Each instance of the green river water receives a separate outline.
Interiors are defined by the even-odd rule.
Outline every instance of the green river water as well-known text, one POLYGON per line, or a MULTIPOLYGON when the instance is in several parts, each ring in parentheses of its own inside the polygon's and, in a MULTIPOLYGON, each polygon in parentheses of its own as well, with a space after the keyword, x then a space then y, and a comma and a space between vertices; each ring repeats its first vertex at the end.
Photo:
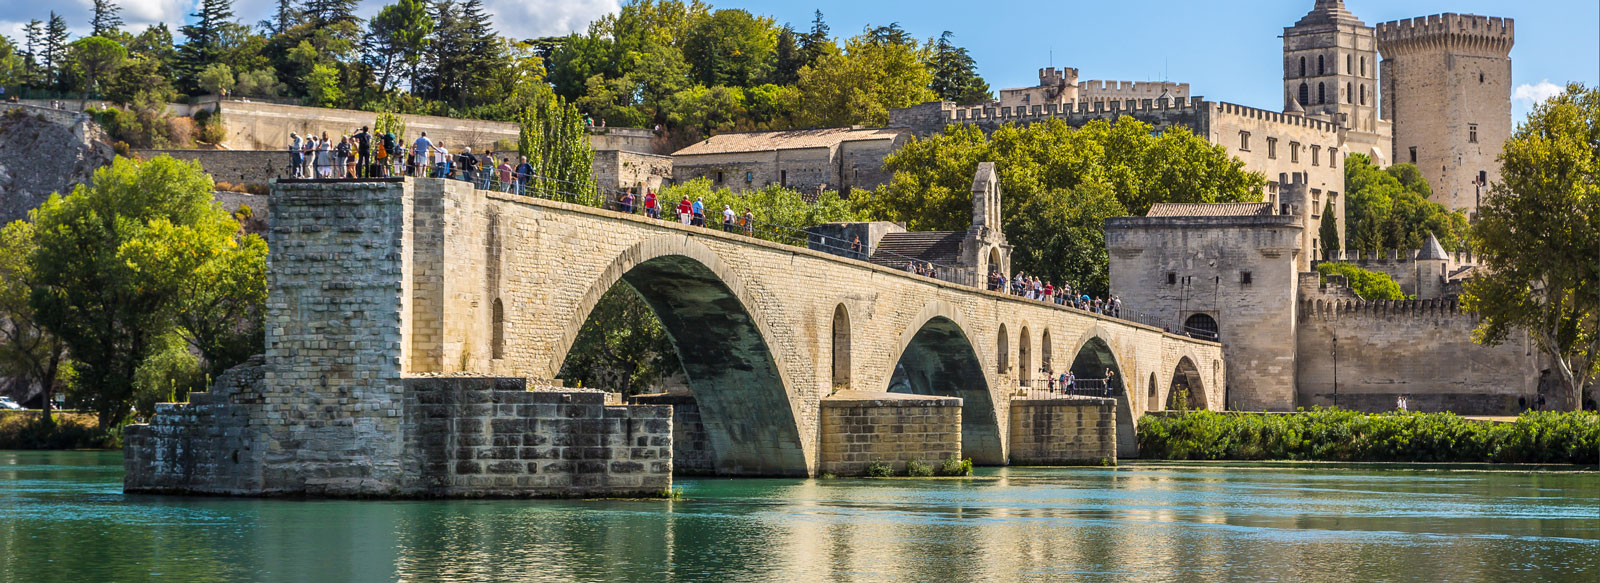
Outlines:
POLYGON ((747 581, 751 582, 1052 581, 1573 581, 1600 581, 1600 472, 1504 467, 1347 466, 1316 464, 1194 464, 1130 462, 1115 468, 985 468, 973 479, 877 480, 679 479, 683 500, 340 501, 123 495, 120 453, 110 452, 0 452, 0 582, 268 581, 281 582, 447 581, 747 581))

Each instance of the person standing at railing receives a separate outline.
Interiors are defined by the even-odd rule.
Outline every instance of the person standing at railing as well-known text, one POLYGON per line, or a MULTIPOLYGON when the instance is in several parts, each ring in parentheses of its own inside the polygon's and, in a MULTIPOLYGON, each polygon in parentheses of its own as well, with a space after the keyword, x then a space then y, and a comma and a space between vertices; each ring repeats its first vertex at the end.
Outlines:
POLYGON ((291 154, 291 176, 294 178, 302 178, 301 171, 303 165, 302 156, 302 141, 296 132, 290 132, 290 143, 289 150, 291 154))
POLYGON ((335 148, 334 155, 336 162, 337 178, 350 178, 349 166, 354 163, 351 157, 352 149, 350 144, 350 140, 347 136, 341 135, 335 148))
POLYGON ((735 225, 736 214, 729 205, 725 205, 723 213, 723 222, 722 227, 724 232, 731 233, 736 232, 735 225))
POLYGON ((855 235, 850 247, 851 257, 855 259, 864 259, 862 251, 862 246, 859 235, 855 235))
POLYGON ((701 197, 697 197, 691 206, 692 215, 691 224, 693 226, 705 227, 704 205, 701 197))
POLYGON ((519 156, 520 161, 515 170, 515 192, 519 195, 526 195, 528 186, 534 174, 534 170, 526 156, 519 156))
POLYGON ((332 161, 331 141, 325 131, 319 141, 317 146, 316 159, 318 170, 317 174, 324 179, 328 179, 332 177, 333 166, 332 161))
POLYGON ((619 200, 619 210, 624 213, 633 214, 634 210, 634 194, 630 191, 624 191, 619 200))
POLYGON ((481 159, 475 159, 474 163, 474 167, 482 170, 476 174, 478 179, 477 188, 483 190, 490 190, 490 185, 494 181, 496 172, 495 158, 495 154, 491 147, 485 151, 481 159))
POLYGON ((426 132, 421 132, 419 137, 414 141, 413 148, 413 155, 414 157, 407 167, 406 174, 412 176, 416 176, 417 167, 420 166, 426 169, 427 156, 433 147, 433 143, 427 136, 426 132))
POLYGON ((452 171, 452 160, 442 140, 435 144, 432 149, 433 159, 434 176, 438 178, 450 178, 453 176, 452 171))
POLYGON ((744 235, 754 237, 754 228, 755 218, 750 207, 747 206, 742 217, 744 235))
POLYGON ((644 208, 646 216, 653 219, 659 219, 659 202, 656 194, 652 189, 647 189, 644 201, 644 208))
POLYGON ((367 126, 362 126, 359 131, 353 137, 356 143, 356 148, 358 157, 357 168, 357 178, 366 178, 370 177, 372 173, 371 164, 371 135, 367 126))
POLYGON ((513 175, 513 169, 509 161, 509 157, 503 157, 497 170, 498 170, 500 185, 500 191, 508 193, 512 192, 514 182, 513 175))
POLYGON ((681 224, 690 225, 692 221, 692 206, 686 194, 677 206, 677 213, 681 224))
POLYGON ((477 158, 473 155, 470 147, 465 147, 462 152, 457 158, 457 165, 459 169, 458 177, 462 180, 470 183, 474 183, 476 178, 477 158))

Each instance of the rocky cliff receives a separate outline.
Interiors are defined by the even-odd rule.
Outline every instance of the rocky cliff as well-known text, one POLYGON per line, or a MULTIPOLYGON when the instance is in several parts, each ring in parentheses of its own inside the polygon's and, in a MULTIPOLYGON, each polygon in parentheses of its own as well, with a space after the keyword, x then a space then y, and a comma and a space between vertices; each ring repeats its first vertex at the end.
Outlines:
POLYGON ((7 104, 0 116, 0 224, 26 218, 28 211, 37 207, 54 192, 68 193, 75 185, 89 180, 94 170, 111 162, 114 152, 104 131, 87 116, 70 112, 7 104))

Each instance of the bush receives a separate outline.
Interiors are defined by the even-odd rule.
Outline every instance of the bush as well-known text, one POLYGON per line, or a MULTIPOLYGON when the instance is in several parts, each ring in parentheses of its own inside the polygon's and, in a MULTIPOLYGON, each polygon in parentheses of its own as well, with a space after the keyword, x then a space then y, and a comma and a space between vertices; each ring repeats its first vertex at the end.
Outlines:
POLYGON ((172 117, 167 119, 168 129, 167 135, 172 147, 179 148, 187 148, 192 146, 194 137, 199 133, 198 128, 193 119, 188 117, 172 117))
POLYGON ((1400 287, 1388 274, 1363 269, 1351 263, 1321 263, 1315 267, 1321 275, 1322 282, 1326 282, 1326 276, 1332 274, 1344 275, 1351 291, 1366 300, 1395 300, 1408 299, 1400 287))
POLYGON ((908 460, 905 471, 907 476, 912 477, 928 477, 934 475, 934 469, 932 465, 924 463, 918 460, 908 460))
POLYGON ((962 459, 958 456, 952 456, 944 459, 936 474, 943 476, 970 476, 973 472, 973 465, 971 459, 962 459))
POLYGON ((869 464, 865 471, 865 476, 870 477, 892 477, 894 473, 893 467, 885 463, 876 461, 869 464))
POLYGON ((95 449, 120 447, 119 431, 102 431, 97 427, 95 415, 58 412, 53 415, 54 424, 46 424, 38 412, 28 411, 0 412, 0 449, 22 449, 27 450, 50 449, 95 449))
POLYGON ((1311 460, 1334 461, 1547 463, 1595 464, 1600 461, 1600 416, 1593 412, 1526 412, 1513 423, 1496 423, 1464 419, 1451 413, 1386 413, 1372 414, 1322 407, 1294 414, 1224 413, 1203 411, 1174 415, 1144 417, 1136 430, 1142 458, 1192 460, 1311 460))
POLYGON ((199 128, 198 140, 205 143, 212 144, 219 144, 226 140, 227 136, 227 129, 224 123, 222 114, 218 113, 208 116, 202 122, 197 114, 196 118, 200 125, 199 128))

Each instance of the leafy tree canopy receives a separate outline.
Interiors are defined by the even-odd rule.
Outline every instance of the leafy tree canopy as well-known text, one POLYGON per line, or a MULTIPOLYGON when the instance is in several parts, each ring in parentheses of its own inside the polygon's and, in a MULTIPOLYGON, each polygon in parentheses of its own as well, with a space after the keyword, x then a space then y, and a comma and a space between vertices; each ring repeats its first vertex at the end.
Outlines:
POLYGON ((1430 232, 1434 234, 1447 251, 1465 250, 1469 219, 1462 213, 1449 211, 1439 204, 1428 200, 1432 190, 1413 164, 1397 164, 1381 170, 1364 154, 1353 154, 1345 158, 1346 220, 1346 248, 1359 252, 1420 249, 1430 232))
POLYGON ((1325 278, 1329 275, 1335 274, 1344 276, 1351 291, 1365 300, 1395 300, 1408 299, 1400 287, 1388 274, 1363 269, 1351 263, 1337 262, 1319 263, 1315 269, 1325 278))

